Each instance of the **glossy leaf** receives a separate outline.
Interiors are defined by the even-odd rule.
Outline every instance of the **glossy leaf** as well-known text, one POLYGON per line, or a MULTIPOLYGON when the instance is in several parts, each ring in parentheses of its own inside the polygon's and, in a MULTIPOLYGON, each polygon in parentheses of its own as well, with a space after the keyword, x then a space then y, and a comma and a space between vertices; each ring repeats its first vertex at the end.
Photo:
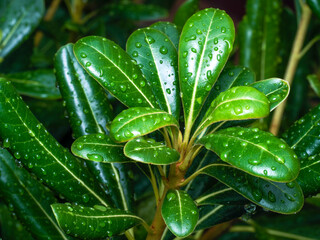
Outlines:
POLYGON ((180 106, 180 100, 178 82, 177 57, 177 50, 173 44, 166 35, 158 30, 151 28, 145 28, 143 29, 139 29, 132 33, 127 42, 127 52, 138 64, 148 83, 151 87, 155 97, 159 104, 160 108, 173 115, 179 120, 180 106))
POLYGON ((125 110, 118 115, 112 122, 110 131, 114 139, 118 142, 125 142, 140 136, 142 136, 152 132, 160 128, 168 126, 173 126, 178 127, 178 123, 176 119, 171 115, 161 110, 149 108, 136 107, 125 110))
POLYGON ((320 96, 320 81, 318 77, 316 76, 318 75, 313 74, 312 75, 308 75, 307 78, 311 87, 318 97, 320 96))
POLYGON ((141 223, 142 220, 138 217, 126 211, 118 209, 108 208, 100 205, 96 205, 93 207, 85 207, 77 205, 63 204, 52 204, 51 206, 54 214, 60 226, 64 231, 73 236, 78 237, 82 239, 89 239, 104 238, 123 233, 126 230, 136 225, 141 223))
POLYGON ((320 155, 316 154, 307 158, 304 158, 300 159, 301 166, 299 175, 297 179, 297 181, 301 187, 304 194, 307 197, 318 194, 320 190, 320 155))
POLYGON ((75 155, 86 159, 104 162, 97 162, 87 161, 86 164, 95 177, 109 194, 115 205, 119 208, 126 210, 130 209, 132 204, 133 194, 129 185, 129 179, 127 166, 121 166, 118 164, 108 164, 104 161, 119 162, 128 161, 123 154, 123 146, 115 143, 104 133, 108 132, 106 126, 114 116, 107 95, 104 90, 81 66, 77 61, 73 52, 73 44, 68 44, 61 48, 57 53, 55 59, 55 65, 57 78, 69 117, 74 137, 78 138, 73 144, 71 149, 75 155), (82 135, 94 134, 87 136, 82 135))
POLYGON ((172 43, 177 51, 178 49, 179 44, 180 32, 175 24, 174 24, 170 22, 163 22, 159 21, 161 22, 157 22, 151 25, 150 26, 150 27, 159 31, 166 35, 167 37, 172 43))
POLYGON ((54 74, 52 70, 45 70, 39 69, 39 70, 24 72, 1 75, 0 76, 5 79, 11 81, 19 93, 19 94, 35 98, 52 100, 61 98, 60 92, 56 87, 56 79, 54 74))
POLYGON ((15 48, 25 40, 32 32, 40 22, 41 18, 44 13, 44 0, 35 0, 37 1, 29 0, 22 1, 18 0, 3 0, 0 4, 0 15, 3 19, 0 23, 1 34, 0 41, 0 62, 6 56, 15 48))
POLYGON ((216 225, 221 223, 226 222, 239 217, 245 213, 244 207, 241 205, 209 205, 207 206, 200 206, 199 209, 199 220, 196 227, 196 231, 204 229, 209 228, 216 225))
POLYGON ((199 0, 187 0, 182 3, 182 4, 178 9, 175 14, 174 19, 174 23, 181 28, 182 28, 187 20, 195 13, 199 10, 199 0))
POLYGON ((157 103, 151 89, 147 84, 139 68, 126 52, 113 42, 105 38, 94 36, 91 36, 80 39, 74 46, 74 52, 77 59, 87 72, 92 76, 106 89, 128 107, 134 107, 138 106, 145 107, 158 107, 157 103))
POLYGON ((65 102, 66 108, 69 114, 69 118, 73 133, 76 138, 89 133, 103 133, 107 132, 106 125, 109 122, 114 118, 112 108, 108 100, 107 95, 104 90, 81 66, 77 61, 73 53, 73 44, 68 44, 59 49, 55 56, 55 67, 57 79, 61 93, 65 102))
POLYGON ((248 67, 256 73, 258 79, 264 79, 277 76, 277 67, 280 62, 278 57, 279 53, 280 40, 279 40, 281 16, 282 2, 281 0, 249 0, 246 4, 246 14, 239 26, 239 46, 240 52, 239 57, 240 57, 239 61, 241 65, 248 67))
POLYGON ((210 92, 200 113, 198 119, 202 119, 205 114, 207 110, 210 106, 213 100, 221 93, 233 87, 240 86, 246 86, 251 84, 254 83, 255 79, 255 75, 252 71, 247 68, 240 66, 226 66, 221 73, 219 77, 210 92))
POLYGON ((320 1, 318 0, 306 0, 307 4, 309 5, 312 10, 312 11, 320 20, 320 1))
POLYGON ((130 141, 126 144, 124 149, 124 153, 127 157, 140 162, 158 165, 164 165, 173 163, 178 161, 180 157, 179 153, 174 149, 168 147, 161 142, 157 142, 153 139, 148 139, 138 138, 130 141))
POLYGON ((195 201, 198 206, 203 205, 214 205, 218 204, 227 205, 242 205, 246 203, 247 201, 248 200, 237 193, 231 188, 219 182, 212 187, 208 189, 205 193, 196 199, 195 201))
POLYGON ((197 132, 199 133, 206 128, 212 124, 218 122, 222 121, 239 120, 262 118, 268 116, 269 112, 269 102, 266 96, 262 93, 254 88, 245 86, 238 86, 230 89, 220 94, 211 104, 198 128, 197 132))
POLYGON ((234 127, 232 128, 224 129, 202 138, 197 143, 204 145, 207 149, 215 152, 223 161, 227 162, 240 169, 250 174, 263 178, 279 182, 288 182, 293 180, 298 176, 300 165, 296 155, 286 143, 269 133, 253 128, 254 129, 246 128, 234 127))
POLYGON ((288 183, 279 183, 270 181, 255 177, 233 167, 228 165, 220 164, 213 164, 215 165, 210 165, 199 171, 203 174, 206 174, 215 178, 233 189, 237 192, 256 204, 272 211, 288 214, 295 213, 299 211, 302 208, 304 200, 300 185, 295 181, 288 183))
POLYGON ((300 119, 293 124, 283 135, 284 140, 288 143, 289 146, 294 150, 300 160, 317 154, 320 152, 320 104, 318 106, 314 108, 308 113, 300 119))
POLYGON ((230 17, 223 11, 216 9, 205 9, 192 16, 186 23, 182 31, 179 48, 179 66, 180 88, 184 111, 186 131, 191 128, 209 92, 216 81, 226 62, 232 49, 234 38, 234 26, 230 17))
POLYGON ((163 219, 168 227, 172 233, 178 237, 186 237, 192 233, 198 221, 199 215, 197 207, 192 199, 186 192, 179 190, 169 190, 166 195, 161 210, 163 219))
POLYGON ((108 163, 117 162, 128 162, 128 160, 123 154, 123 145, 115 142, 107 135, 99 133, 97 134, 92 134, 83 136, 77 139, 72 145, 71 150, 73 154, 84 159, 99 162, 110 162, 108 163))
POLYGON ((265 94, 268 99, 270 103, 270 111, 274 110, 277 106, 285 100, 289 94, 289 91, 290 87, 287 81, 277 78, 270 78, 270 79, 259 81, 250 85, 253 87, 265 94))
POLYGON ((12 206, 19 219, 27 226, 29 230, 36 239, 47 239, 47 235, 54 239, 63 239, 65 240, 70 239, 59 227, 55 220, 50 208, 50 204, 54 203, 57 201, 52 193, 31 176, 25 169, 17 166, 15 160, 7 150, 0 148, 0 191, 3 195, 6 202, 12 206))
POLYGON ((93 177, 83 165, 69 152, 58 143, 37 120, 30 111, 15 90, 9 81, 0 80, 0 123, 0 136, 6 142, 5 147, 9 147, 14 153, 14 156, 18 159, 34 173, 37 177, 41 179, 51 188, 57 191, 70 201, 93 205, 98 204, 109 206, 100 186, 93 180, 93 177))
POLYGON ((301 166, 299 175, 297 180, 306 196, 314 195, 318 193, 320 189, 320 160, 319 156, 320 146, 320 106, 318 106, 313 109, 307 114, 292 125, 283 136, 285 140, 289 145, 296 153, 300 160, 301 166))

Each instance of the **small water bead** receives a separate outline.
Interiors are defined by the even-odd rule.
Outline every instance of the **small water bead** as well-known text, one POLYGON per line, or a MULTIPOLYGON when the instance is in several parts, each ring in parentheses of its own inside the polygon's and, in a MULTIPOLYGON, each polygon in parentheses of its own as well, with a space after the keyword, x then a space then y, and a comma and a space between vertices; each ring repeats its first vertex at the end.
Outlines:
POLYGON ((276 200, 275 194, 273 192, 269 191, 268 194, 268 198, 270 202, 275 202, 276 200))
POLYGON ((197 50, 195 48, 191 48, 191 50, 193 53, 197 53, 197 50))
POLYGON ((166 195, 168 196, 166 196, 168 201, 174 200, 176 197, 177 196, 173 193, 171 192, 166 195))
POLYGON ((250 159, 248 160, 249 164, 253 165, 257 165, 261 163, 261 160, 257 158, 258 159, 250 159))
POLYGON ((142 44, 140 42, 136 42, 135 45, 137 48, 141 48, 142 44))
POLYGON ((220 61, 221 59, 221 55, 219 54, 218 53, 216 59, 217 57, 217 61, 220 61))
POLYGON ((89 160, 96 161, 100 162, 103 161, 103 157, 101 155, 97 154, 87 154, 87 157, 89 160))
POLYGON ((224 33, 226 32, 226 28, 225 27, 221 27, 221 32, 224 33))
POLYGON ((159 52, 160 50, 160 53, 165 55, 166 54, 168 53, 168 49, 164 46, 161 46, 159 52))
POLYGON ((91 65, 91 62, 86 62, 85 66, 88 67, 92 66, 91 65))
POLYGON ((125 92, 127 88, 126 87, 125 85, 120 85, 120 90, 123 92, 125 92))
POLYGON ((83 58, 86 58, 88 56, 84 53, 82 53, 79 55, 83 58))
POLYGON ((133 57, 138 57, 138 55, 139 55, 137 51, 134 51, 132 54, 133 57))
POLYGON ((151 44, 155 42, 155 41, 151 36, 147 36, 145 39, 146 43, 151 44))

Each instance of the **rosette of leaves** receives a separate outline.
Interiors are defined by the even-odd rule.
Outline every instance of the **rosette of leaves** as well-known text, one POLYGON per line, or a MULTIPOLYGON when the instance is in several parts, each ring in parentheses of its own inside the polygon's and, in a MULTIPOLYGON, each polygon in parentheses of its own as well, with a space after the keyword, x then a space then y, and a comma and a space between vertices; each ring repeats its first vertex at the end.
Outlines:
POLYGON ((9 114, 1 114, 0 136, 4 139, 3 145, 50 188, 64 196, 69 203, 53 203, 51 207, 58 224, 66 234, 84 239, 103 238, 123 234, 129 239, 135 238, 131 228, 141 223, 146 229, 147 239, 168 239, 172 235, 183 238, 197 231, 242 215, 243 206, 250 202, 272 211, 285 214, 296 213, 302 208, 304 198, 300 186, 295 180, 299 174, 300 164, 297 156, 287 143, 269 133, 249 126, 256 119, 264 118, 288 96, 289 87, 286 81, 276 78, 267 79, 255 82, 254 72, 239 66, 225 66, 233 47, 235 32, 233 21, 225 11, 210 8, 197 12, 188 19, 180 32, 173 23, 160 22, 133 32, 127 42, 126 51, 110 40, 97 36, 84 37, 74 44, 67 45, 58 51, 55 60, 56 75, 76 139, 71 148, 73 154, 87 162, 87 167, 55 141, 29 111, 8 80, 0 80, 0 110, 9 114), (126 177, 127 170, 121 167, 134 163, 147 175, 155 195, 156 211, 150 227, 139 215, 135 215, 128 181, 133 180, 126 177), (128 108, 114 118, 105 91, 106 90, 128 108), (211 188, 204 187, 208 180, 217 183, 211 188))

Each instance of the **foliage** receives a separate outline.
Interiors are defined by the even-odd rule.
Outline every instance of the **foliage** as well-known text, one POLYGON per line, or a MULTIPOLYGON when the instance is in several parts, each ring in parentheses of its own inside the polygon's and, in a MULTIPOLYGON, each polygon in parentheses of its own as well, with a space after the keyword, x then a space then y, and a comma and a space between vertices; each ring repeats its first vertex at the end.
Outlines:
MULTIPOLYGON (((0 171, 0 223, 2 239, 91 239, 172 239, 176 238, 197 239, 212 239, 220 235, 221 239, 239 239, 243 232, 257 239, 291 238, 313 239, 314 235, 304 230, 287 232, 271 223, 286 219, 289 226, 301 216, 304 222, 313 206, 320 205, 316 196, 320 191, 320 106, 316 106, 302 118, 292 117, 301 112, 302 100, 292 95, 283 121, 296 122, 282 132, 281 138, 276 136, 281 123, 284 107, 292 85, 297 88, 297 81, 292 78, 303 76, 311 88, 312 106, 319 101, 319 71, 312 71, 319 63, 320 49, 315 45, 320 38, 318 32, 320 0, 297 1, 295 14, 280 0, 247 0, 246 14, 237 27, 226 11, 215 8, 199 9, 199 0, 186 0, 174 14, 174 23, 156 20, 168 16, 170 2, 145 1, 141 4, 129 1, 100 1, 66 0, 63 4, 59 1, 27 0, 22 4, 17 0, 4 0, 0 5, 0 171), (295 21, 299 22, 296 36, 284 28, 295 21), (243 223, 234 225, 232 220, 240 218, 243 223), (311 41, 307 44, 303 42, 305 36, 311 41), (290 108, 295 110, 294 114, 288 113, 290 108), (262 210, 274 212, 266 215, 262 210), (239 34, 236 42, 236 26, 239 34)), ((310 222, 317 221, 314 215, 310 222)))

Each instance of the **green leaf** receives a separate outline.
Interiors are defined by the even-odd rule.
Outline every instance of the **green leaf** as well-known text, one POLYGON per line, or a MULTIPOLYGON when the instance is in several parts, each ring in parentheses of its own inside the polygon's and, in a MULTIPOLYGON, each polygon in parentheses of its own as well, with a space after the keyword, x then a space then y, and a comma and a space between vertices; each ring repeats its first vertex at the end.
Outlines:
POLYGON ((199 0, 186 0, 178 9, 175 14, 174 19, 174 23, 181 28, 182 28, 187 20, 195 13, 199 10, 199 0))
POLYGON ((140 162, 153 164, 158 165, 165 165, 173 163, 178 161, 180 157, 179 153, 174 149, 168 147, 161 142, 157 142, 153 139, 149 139, 137 138, 139 139, 134 139, 130 141, 126 144, 124 149, 124 153, 127 157, 140 162))
POLYGON ((308 113, 297 121, 283 134, 283 138, 294 151, 297 155, 299 159, 303 159, 317 154, 320 152, 320 104, 314 108, 308 113))
POLYGON ((170 22, 163 22, 159 21, 161 22, 157 22, 151 25, 150 26, 150 27, 159 31, 166 35, 168 39, 172 42, 177 52, 179 44, 180 32, 175 24, 174 24, 170 22))
POLYGON ((319 156, 320 148, 320 105, 313 109, 307 114, 292 125, 283 136, 285 140, 288 144, 295 152, 298 156, 300 160, 301 166, 299 175, 297 180, 301 187, 306 197, 312 195, 314 195, 318 193, 320 189, 320 160, 319 156))
POLYGON ((237 193, 231 188, 219 182, 212 187, 210 188, 202 195, 195 200, 197 206, 204 205, 214 205, 218 204, 227 205, 242 205, 246 203, 248 199, 246 199, 237 193))
POLYGON ((313 74, 312 75, 308 75, 307 78, 309 83, 311 87, 318 97, 320 96, 320 81, 317 75, 313 74))
POLYGON ((97 134, 92 134, 83 136, 77 139, 72 145, 71 150, 73 154, 84 159, 99 162, 111 163, 114 162, 126 162, 130 161, 123 155, 123 145, 115 142, 107 135, 99 133, 97 134))
POLYGON ((239 120, 262 118, 268 116, 269 112, 269 102, 267 98, 264 94, 252 87, 242 86, 237 86, 239 87, 234 87, 220 94, 211 104, 204 117, 202 121, 199 125, 197 131, 195 131, 199 133, 212 124, 218 122, 222 121, 239 120))
POLYGON ((257 79, 264 79, 277 76, 277 67, 280 62, 279 53, 280 39, 279 41, 281 19, 282 1, 280 0, 249 0, 246 4, 246 14, 245 16, 239 25, 239 41, 240 57, 239 61, 241 65, 248 67, 256 73, 257 79))
POLYGON ((169 190, 166 195, 161 210, 162 216, 166 224, 172 233, 178 237, 185 237, 191 234, 195 228, 199 217, 198 209, 191 197, 185 192, 180 190, 169 190))
POLYGON ((27 227, 32 234, 37 239, 45 239, 45 236, 49 236, 53 239, 69 239, 62 230, 58 227, 50 208, 50 204, 54 203, 57 201, 52 193, 31 176, 25 169, 17 166, 15 160, 7 150, 0 148, 0 191, 3 195, 6 202, 10 204, 18 217, 27 227))
POLYGON ((107 132, 106 125, 108 123, 114 118, 112 108, 108 100, 107 95, 102 87, 91 77, 85 71, 77 61, 73 53, 73 44, 68 44, 59 49, 55 56, 55 67, 57 79, 62 96, 65 102, 65 105, 70 117, 69 118, 75 139, 83 135, 91 133, 103 133, 107 132))
POLYGON ((39 70, 24 72, 1 75, 0 76, 5 79, 11 81, 19 93, 19 94, 31 97, 42 99, 52 100, 61 98, 60 92, 56 87, 56 79, 54 74, 52 70, 45 70, 39 69, 39 70))
POLYGON ((116 207, 126 210, 131 209, 131 201, 133 198, 133 191, 129 190, 129 179, 127 166, 121 166, 117 164, 107 164, 104 161, 120 162, 127 161, 123 154, 123 147, 111 141, 110 137, 102 134, 108 132, 106 125, 113 119, 114 115, 106 94, 104 90, 81 66, 77 61, 73 52, 73 44, 69 44, 62 47, 57 53, 55 59, 55 65, 57 78, 69 117, 74 137, 78 138, 71 148, 74 154, 85 159, 95 160, 99 160, 103 157, 103 162, 97 162, 87 161, 86 164, 95 177, 102 185, 107 192, 109 192, 116 207), (88 134, 95 134, 92 135, 81 137, 88 134), (108 144, 109 148, 105 148, 108 144))
POLYGON ((251 129, 249 128, 234 127, 232 128, 225 129, 204 137, 199 140, 198 143, 205 146, 208 150, 214 151, 223 161, 227 162, 244 171, 255 176, 279 182, 288 182, 293 180, 298 176, 300 165, 296 155, 286 143, 269 133, 259 130, 256 128, 251 129))
POLYGON ((25 227, 15 218, 9 210, 9 209, 5 204, 1 203, 0 204, 0 224, 1 228, 0 232, 2 239, 19 240, 23 239, 26 240, 34 240, 31 235, 29 231, 27 231, 25 227))
POLYGON ((318 0, 306 0, 307 4, 309 5, 312 10, 312 11, 320 20, 320 1, 318 0))
POLYGON ((256 204, 272 211, 287 214, 296 213, 303 207, 304 198, 299 184, 295 181, 287 183, 279 183, 265 180, 261 178, 257 178, 229 165, 221 164, 212 164, 200 170, 199 172, 213 177, 230 187, 240 194, 256 204))
POLYGON ((311 156, 307 158, 304 158, 300 159, 301 166, 299 175, 297 179, 297 181, 301 187, 304 194, 307 197, 318 194, 320 190, 320 156, 318 153, 317 155, 311 156))
POLYGON ((9 81, 0 80, 0 123, 0 136, 6 142, 4 147, 8 147, 14 152, 14 156, 18 159, 34 173, 37 177, 41 179, 51 188, 58 192, 70 201, 91 205, 98 204, 109 206, 107 202, 106 197, 98 183, 93 181, 93 177, 83 165, 69 152, 58 143, 37 120, 30 111, 15 90, 9 81))
POLYGON ((207 206, 200 206, 199 209, 199 220, 196 227, 196 231, 212 227, 213 226, 221 223, 226 222, 239 217, 245 213, 244 207, 241 205, 209 205, 207 206))
POLYGON ((289 94, 289 91, 290 87, 287 81, 277 78, 269 78, 271 79, 262 80, 252 84, 250 85, 266 95, 270 103, 270 111, 274 110, 274 109, 286 99, 289 94))
POLYGON ((160 106, 160 108, 173 115, 179 120, 180 106, 180 100, 178 82, 177 57, 177 50, 173 44, 164 33, 152 28, 145 28, 143 29, 139 29, 132 33, 127 42, 127 51, 138 64, 148 83, 151 87, 154 95, 160 106))
POLYGON ((171 115, 161 110, 149 108, 136 107, 125 110, 118 115, 112 122, 110 131, 114 139, 118 142, 125 142, 140 136, 142 136, 152 132, 160 128, 168 126, 173 126, 178 127, 178 123, 176 119, 171 115))
POLYGON ((201 111, 197 120, 199 119, 201 120, 210 106, 213 100, 221 93, 233 87, 240 86, 246 86, 251 84, 254 83, 255 79, 255 75, 252 71, 247 68, 240 66, 226 66, 221 73, 219 77, 215 83, 209 94, 201 111))
POLYGON ((196 118, 200 111, 203 104, 213 85, 216 81, 226 62, 232 49, 235 34, 232 20, 225 12, 217 9, 205 9, 192 16, 186 23, 181 34, 179 50, 179 68, 180 86, 184 112, 186 131, 191 128, 196 118))
POLYGON ((87 72, 112 94, 128 107, 134 107, 138 106, 145 107, 158 107, 157 103, 150 87, 147 83, 135 61, 132 60, 128 54, 115 43, 105 38, 94 36, 91 36, 80 39, 74 46, 74 52, 77 59, 87 72))
POLYGON ((141 223, 142 219, 126 211, 118 209, 107 208, 100 205, 96 205, 92 208, 93 207, 85 207, 77 205, 65 204, 52 204, 51 206, 54 214, 58 222, 60 227, 67 233, 73 236, 83 239, 89 239, 104 238, 120 234, 132 227, 141 223))
POLYGON ((0 23, 1 34, 0 41, 0 62, 7 55, 15 48, 25 40, 26 40, 39 23, 44 13, 44 0, 27 0, 23 1, 17 0, 3 0, 0 4, 0 15, 2 19, 0 23))

